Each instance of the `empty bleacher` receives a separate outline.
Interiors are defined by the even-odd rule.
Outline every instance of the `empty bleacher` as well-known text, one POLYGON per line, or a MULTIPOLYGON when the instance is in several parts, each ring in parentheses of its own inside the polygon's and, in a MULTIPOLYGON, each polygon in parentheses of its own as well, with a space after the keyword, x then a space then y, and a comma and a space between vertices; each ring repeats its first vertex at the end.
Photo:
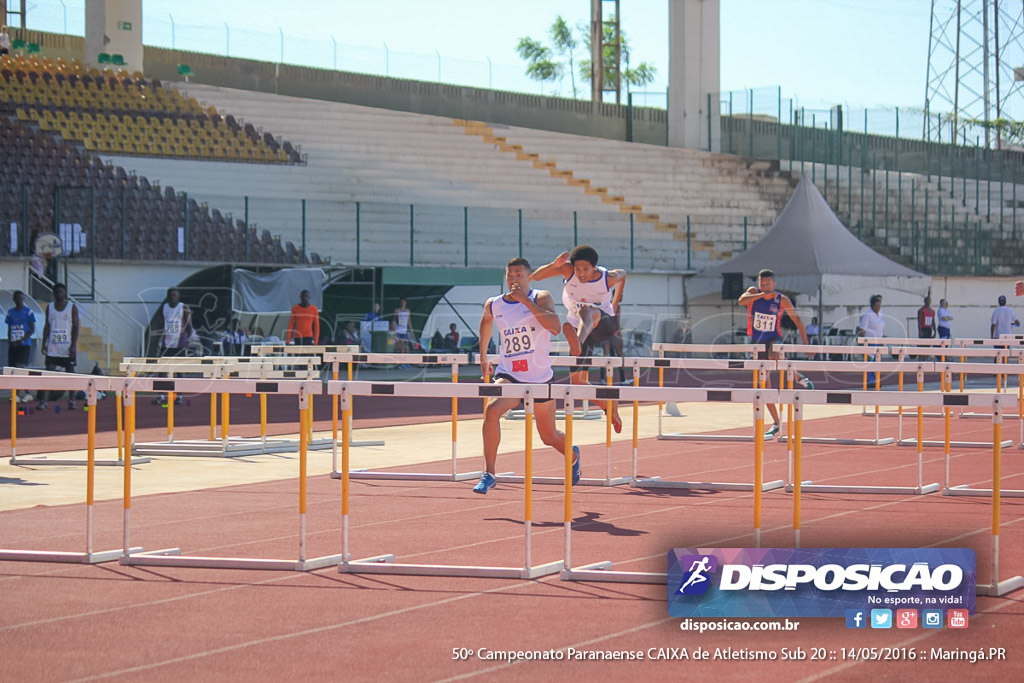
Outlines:
MULTIPOLYGON (((104 163, 93 153, 66 142, 62 137, 16 118, 0 115, 0 148, 5 152, 0 167, 0 220, 22 236, 27 222, 29 245, 39 233, 56 231, 59 224, 79 224, 88 236, 80 249, 68 244, 65 249, 72 256, 94 256, 99 259, 226 261, 270 263, 298 263, 303 260, 292 244, 258 235, 241 222, 177 193, 173 187, 153 185, 146 177, 127 173, 122 166, 104 163), (179 238, 187 234, 184 244, 179 238)), ((27 253, 25 242, 12 244, 11 230, 0 231, 0 249, 5 253, 27 253)))
POLYGON ((4 56, 0 63, 0 109, 15 113, 20 120, 36 122, 43 130, 59 132, 66 140, 82 142, 87 150, 110 154, 158 156, 175 158, 284 164, 303 162, 299 152, 292 145, 249 123, 238 122, 232 115, 222 116, 215 108, 202 106, 193 98, 186 98, 174 88, 167 88, 157 79, 147 80, 138 72, 86 69, 76 60, 69 63, 44 57, 4 56))

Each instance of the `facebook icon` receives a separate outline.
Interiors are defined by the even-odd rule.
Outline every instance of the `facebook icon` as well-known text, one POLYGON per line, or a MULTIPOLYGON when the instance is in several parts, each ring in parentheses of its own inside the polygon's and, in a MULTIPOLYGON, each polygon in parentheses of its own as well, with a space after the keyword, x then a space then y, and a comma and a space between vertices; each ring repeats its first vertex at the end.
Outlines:
POLYGON ((862 609, 846 609, 846 628, 863 629, 867 627, 867 620, 866 611, 862 609))

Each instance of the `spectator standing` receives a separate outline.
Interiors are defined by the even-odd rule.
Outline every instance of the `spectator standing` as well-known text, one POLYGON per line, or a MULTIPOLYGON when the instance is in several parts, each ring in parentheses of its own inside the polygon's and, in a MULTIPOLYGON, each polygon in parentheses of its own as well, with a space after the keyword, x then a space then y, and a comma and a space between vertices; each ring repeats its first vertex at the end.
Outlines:
POLYGON ((7 55, 10 53, 12 42, 8 31, 8 27, 5 25, 0 27, 0 56, 7 55))
POLYGON ((919 338, 928 339, 936 336, 937 321, 935 312, 931 307, 931 301, 930 296, 925 296, 922 308, 918 308, 917 315, 919 338))
MULTIPOLYGON (((180 293, 178 288, 168 288, 165 300, 158 311, 159 327, 154 321, 154 328, 159 330, 159 355, 170 357, 186 356, 192 334, 191 309, 180 300, 180 293)), ((151 402, 156 405, 162 405, 166 403, 167 398, 165 394, 161 394, 151 402)), ((175 405, 182 405, 182 398, 179 394, 175 396, 175 405)))
POLYGON ((941 299, 939 303, 939 307, 937 311, 937 328, 938 337, 942 339, 951 339, 951 333, 950 322, 954 319, 948 308, 948 303, 946 299, 941 299))
MULTIPOLYGON (((74 372, 77 359, 77 344, 79 332, 79 313, 76 305, 67 299, 67 287, 62 283, 55 283, 52 288, 53 300, 46 308, 43 335, 43 345, 45 356, 45 368, 49 371, 55 371, 60 368, 69 373, 74 372)), ((48 400, 57 400, 63 392, 59 391, 49 392, 41 391, 38 410, 48 410, 48 400)), ((76 407, 73 393, 70 392, 68 408, 73 411, 76 407)))
POLYGON ((998 306, 994 311, 992 315, 990 333, 991 338, 997 339, 1003 334, 1011 334, 1012 328, 1021 325, 1016 315, 1006 304, 1006 298, 1003 294, 998 297, 998 306))
POLYGON ((9 344, 7 365, 14 367, 25 368, 29 363, 31 351, 31 338, 35 331, 35 317, 33 311, 24 304, 24 293, 16 290, 13 294, 14 307, 7 311, 5 321, 8 327, 8 338, 9 344))
POLYGON ((876 294, 871 296, 869 303, 870 307, 860 318, 857 334, 859 336, 870 338, 883 338, 885 322, 884 316, 881 312, 882 295, 876 294))
POLYGON ((456 323, 451 323, 449 327, 449 332, 445 335, 443 344, 445 350, 454 352, 458 350, 460 341, 460 335, 457 329, 456 323))
POLYGON ((315 345, 320 336, 319 311, 317 307, 310 303, 310 292, 303 289, 300 293, 300 302, 292 307, 290 319, 286 335, 286 343, 294 343, 298 345, 315 345))
POLYGON ((406 299, 400 299, 399 307, 395 309, 393 316, 396 324, 395 327, 396 337, 406 342, 405 346, 411 349, 415 340, 414 331, 411 322, 411 312, 407 307, 406 299))

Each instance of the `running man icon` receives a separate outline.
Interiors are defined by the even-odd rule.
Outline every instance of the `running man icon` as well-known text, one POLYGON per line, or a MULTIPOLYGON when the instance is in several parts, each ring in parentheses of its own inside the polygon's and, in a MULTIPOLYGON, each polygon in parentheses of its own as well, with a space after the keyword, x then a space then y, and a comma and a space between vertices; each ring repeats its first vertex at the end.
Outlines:
POLYGON ((704 585, 709 580, 707 574, 715 571, 716 567, 712 556, 704 555, 699 560, 695 559, 691 564, 688 570, 689 573, 687 578, 679 588, 678 593, 684 595, 703 593, 707 590, 708 586, 704 585))

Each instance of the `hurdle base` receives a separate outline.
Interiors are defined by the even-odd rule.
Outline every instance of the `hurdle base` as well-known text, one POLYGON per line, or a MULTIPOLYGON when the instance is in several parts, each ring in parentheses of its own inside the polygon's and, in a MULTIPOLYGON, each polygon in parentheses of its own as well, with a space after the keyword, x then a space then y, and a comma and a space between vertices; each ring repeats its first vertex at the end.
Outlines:
POLYGON ((803 491, 821 493, 856 493, 902 495, 925 495, 939 491, 941 487, 939 483, 933 483, 920 487, 874 486, 840 485, 829 485, 813 484, 801 487, 803 491))
POLYGON ((527 579, 533 579, 558 573, 563 569, 562 560, 541 565, 520 568, 486 566, 407 564, 394 562, 395 556, 390 554, 353 561, 344 561, 338 564, 339 573, 385 574, 448 577, 527 579))
POLYGON ((976 587, 976 595, 999 597, 1024 587, 1024 577, 1019 576, 1015 576, 997 583, 976 587))
MULTIPOLYGON (((123 555, 123 549, 92 553, 49 551, 12 550, 0 549, 0 560, 68 563, 95 564, 116 561, 123 555)), ((142 547, 135 547, 130 550, 137 553, 143 551, 142 547)))
MULTIPOLYGON (((658 477, 641 478, 631 482, 631 486, 639 488, 663 488, 721 491, 734 491, 749 492, 754 491, 754 483, 706 482, 689 482, 665 481, 658 477)), ((782 479, 762 483, 762 493, 785 487, 785 483, 782 479)))
MULTIPOLYGON (((9 464, 17 466, 88 466, 88 461, 84 459, 53 459, 45 457, 15 457, 9 458, 9 464)), ((124 460, 108 460, 94 460, 93 466, 105 466, 124 467, 124 460)), ((143 464, 151 462, 151 458, 147 457, 137 457, 132 456, 132 464, 143 464)))
MULTIPOLYGON (((383 440, 372 440, 368 441, 353 441, 349 443, 349 447, 370 447, 385 446, 386 442, 383 440)), ((342 445, 339 440, 338 446, 342 445)))
MULTIPOLYGON (((805 436, 801 438, 802 443, 823 444, 854 445, 875 446, 888 445, 895 442, 895 437, 885 437, 877 439, 844 438, 832 437, 807 437, 805 436)), ((781 443, 787 442, 787 436, 780 434, 777 440, 781 443)))
MULTIPOLYGON (((966 485, 960 485, 947 488, 942 491, 942 495, 957 497, 991 497, 993 492, 991 488, 985 489, 980 489, 972 488, 966 485)), ((1024 498, 1024 490, 1008 489, 1000 489, 1000 496, 1010 498, 1024 498)))
POLYGON ((244 569, 290 571, 310 571, 336 565, 342 558, 341 554, 306 560, 294 560, 251 558, 231 558, 182 555, 179 548, 161 550, 120 556, 120 564, 134 566, 155 566, 223 569, 244 569))
MULTIPOLYGON (((604 418, 604 412, 600 410, 589 410, 585 413, 582 411, 573 411, 573 420, 595 420, 604 418)), ((525 419, 525 412, 521 409, 516 409, 508 412, 503 418, 507 420, 521 420, 525 419)), ((565 420, 565 415, 564 410, 556 410, 556 420, 565 420)))
POLYGON ((604 561, 581 566, 576 568, 563 569, 560 573, 561 580, 570 581, 598 582, 657 584, 664 585, 667 579, 666 573, 650 572, 611 571, 612 562, 604 561))
MULTIPOLYGON (((800 486, 802 490, 807 487, 813 485, 813 480, 806 480, 801 482, 800 486)), ((787 493, 791 493, 795 490, 795 486, 791 483, 787 483, 785 486, 785 490, 787 493)))
MULTIPOLYGON (((900 413, 897 411, 880 411, 877 415, 881 417, 916 417, 916 412, 911 412, 909 408, 907 412, 900 413)), ((944 413, 924 412, 921 417, 932 418, 940 418, 944 417, 944 413)), ((877 413, 865 411, 862 411, 861 416, 864 417, 874 417, 877 413)))
MULTIPOLYGON (((609 478, 581 478, 574 486, 592 486, 609 487, 625 485, 631 483, 632 479, 628 476, 609 478)), ((536 476, 532 478, 532 484, 565 486, 565 477, 546 477, 536 476)), ((523 484, 526 480, 525 476, 512 474, 500 474, 496 476, 497 483, 512 483, 523 484)))
MULTIPOLYGON (((950 441, 950 447, 955 448, 979 448, 990 449, 994 446, 992 442, 950 441)), ((945 448, 945 442, 943 441, 924 440, 921 447, 934 447, 945 448)), ((917 446, 917 439, 903 439, 898 442, 897 446, 917 446)), ((1001 448, 1007 448, 1012 446, 1012 440, 1005 440, 1001 442, 1001 448)))
POLYGON ((754 442, 754 437, 750 435, 730 435, 708 434, 690 434, 674 433, 672 434, 659 434, 656 438, 660 440, 706 441, 729 441, 750 442, 754 442))
MULTIPOLYGON (((435 481, 461 482, 480 478, 483 473, 479 471, 453 474, 400 472, 392 472, 359 470, 349 472, 349 479, 388 480, 435 481)), ((342 473, 334 470, 330 475, 332 479, 342 479, 342 473)))

